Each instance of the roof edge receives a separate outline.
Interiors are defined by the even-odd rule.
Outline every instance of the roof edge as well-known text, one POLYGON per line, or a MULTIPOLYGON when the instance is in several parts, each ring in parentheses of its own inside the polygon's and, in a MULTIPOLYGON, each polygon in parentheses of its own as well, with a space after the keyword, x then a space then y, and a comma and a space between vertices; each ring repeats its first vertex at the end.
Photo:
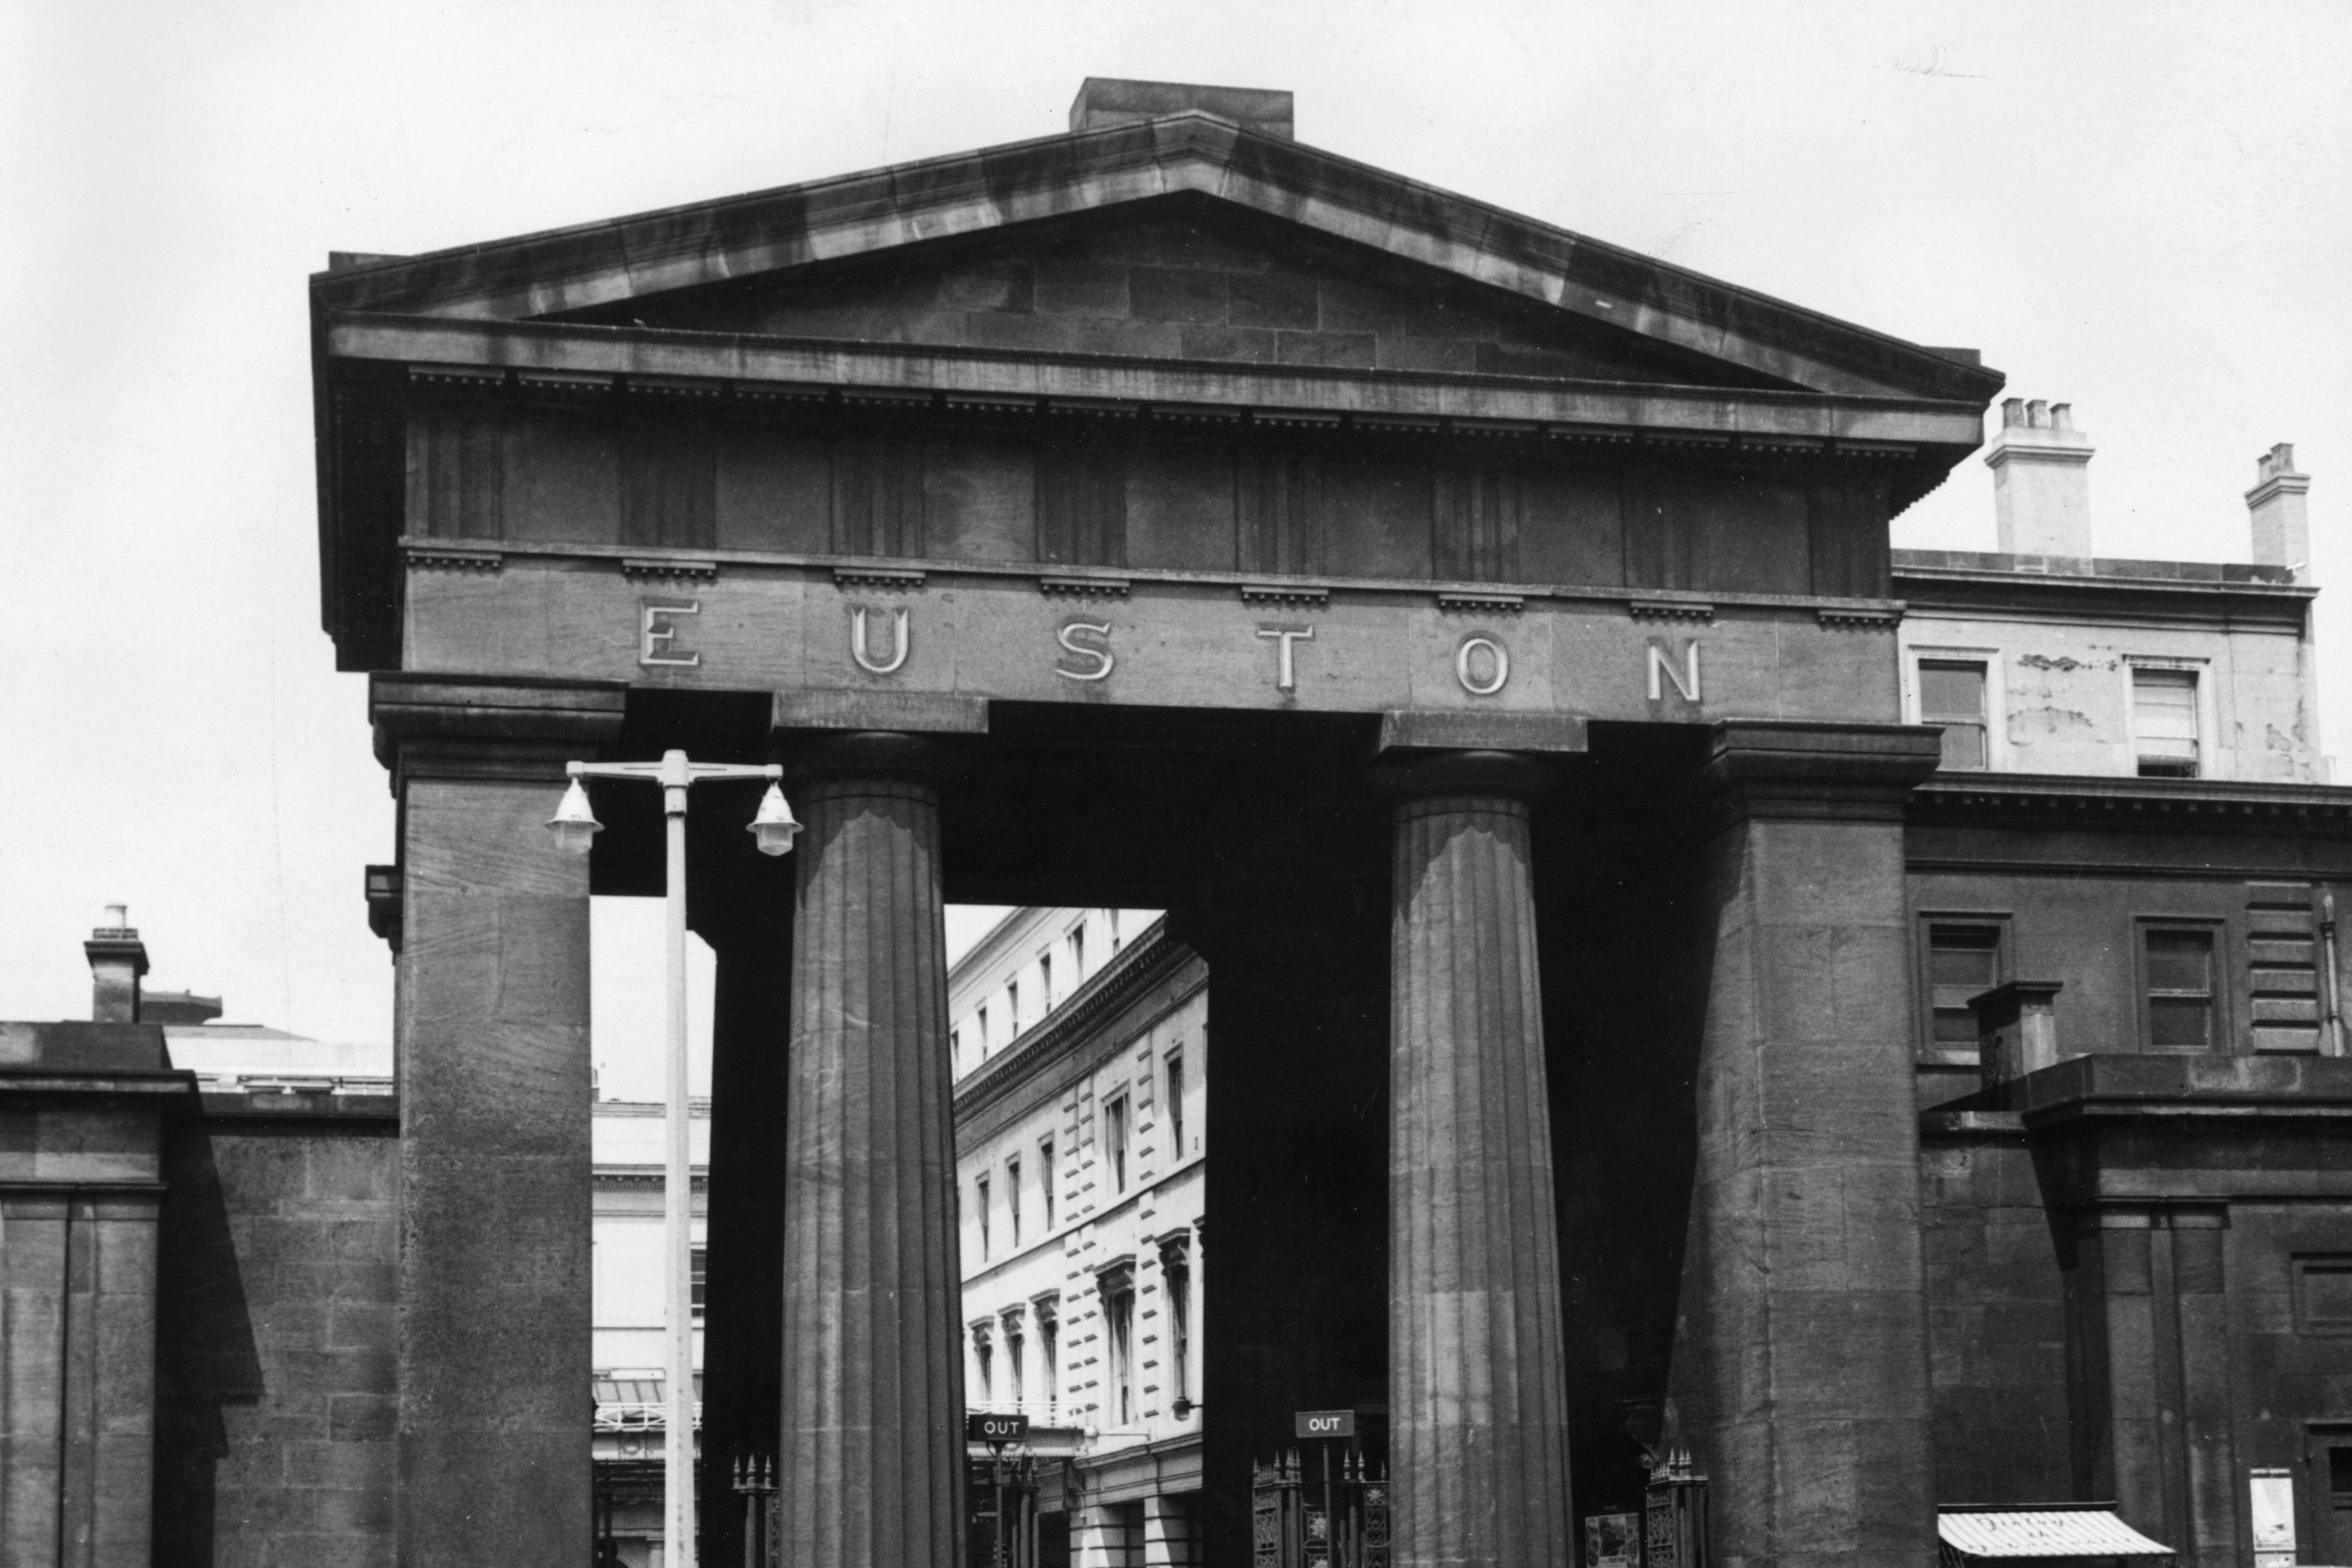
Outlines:
POLYGON ((1734 362, 1784 361, 1771 373, 1802 372, 1933 397, 1987 402, 2006 380, 1996 371, 1328 152, 1254 132, 1196 110, 1129 124, 1047 136, 751 193, 321 272, 310 278, 314 311, 425 308, 440 314, 519 317, 544 314, 850 256, 884 254, 919 244, 1189 192, 1349 240, 1588 319, 1734 362))

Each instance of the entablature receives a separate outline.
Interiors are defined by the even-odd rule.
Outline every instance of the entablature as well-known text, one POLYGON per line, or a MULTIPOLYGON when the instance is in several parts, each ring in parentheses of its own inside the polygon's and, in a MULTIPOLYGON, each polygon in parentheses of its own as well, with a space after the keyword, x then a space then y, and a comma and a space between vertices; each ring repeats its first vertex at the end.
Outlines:
POLYGON ((595 326, 356 314, 330 319, 327 351, 335 361, 397 370, 420 388, 557 398, 610 392, 688 401, 834 402, 950 413, 1068 415, 1253 424, 1284 429, 1350 427, 1393 436, 1423 432, 1468 437, 1538 436, 1566 442, 1658 441, 1683 454, 1718 446, 1747 457, 1825 455, 1908 464, 1932 453, 1937 476, 1980 442, 1981 413, 1975 405, 1905 398, 1318 366, 1223 363, 595 326))

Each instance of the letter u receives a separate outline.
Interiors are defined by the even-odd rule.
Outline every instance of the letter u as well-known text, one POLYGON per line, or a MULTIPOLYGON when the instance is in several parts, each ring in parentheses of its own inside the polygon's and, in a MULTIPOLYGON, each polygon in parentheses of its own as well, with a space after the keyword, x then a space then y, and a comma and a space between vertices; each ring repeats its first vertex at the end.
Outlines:
POLYGON ((903 608, 893 609, 888 612, 894 617, 892 655, 885 662, 877 662, 870 655, 867 625, 868 610, 861 605, 852 611, 851 650, 853 657, 861 669, 874 675, 889 675, 899 670, 908 659, 910 649, 909 612, 903 608))

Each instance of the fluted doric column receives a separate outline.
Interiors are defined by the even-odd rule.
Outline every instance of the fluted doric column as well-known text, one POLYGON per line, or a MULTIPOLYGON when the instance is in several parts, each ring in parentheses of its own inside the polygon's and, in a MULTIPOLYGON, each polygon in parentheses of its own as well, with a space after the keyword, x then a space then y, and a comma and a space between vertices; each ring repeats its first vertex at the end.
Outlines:
POLYGON ((1401 1568, 1563 1568, 1572 1561, 1556 1223, 1529 854, 1529 806, 1550 780, 1540 765, 1509 753, 1445 753, 1382 770, 1395 809, 1391 990, 1391 1385, 1395 1558, 1401 1568))
POLYGON ((959 1352, 960 1293, 937 788, 946 755, 912 736, 860 732, 822 742, 804 760, 793 975, 784 1242, 783 1406, 780 1453, 784 1561, 800 1568, 957 1568, 962 1562, 963 1402, 959 1352))

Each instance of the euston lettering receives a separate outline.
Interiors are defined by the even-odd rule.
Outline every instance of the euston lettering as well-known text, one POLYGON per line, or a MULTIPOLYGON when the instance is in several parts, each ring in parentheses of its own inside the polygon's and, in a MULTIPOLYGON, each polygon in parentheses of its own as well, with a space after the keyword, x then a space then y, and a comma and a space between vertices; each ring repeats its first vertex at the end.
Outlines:
POLYGON ((1255 630, 1256 638, 1277 643, 1277 688, 1285 692, 1295 692, 1297 686, 1294 646, 1297 642, 1313 640, 1315 633, 1312 627, 1292 626, 1260 623, 1255 630))
POLYGON ((1065 623, 1057 633, 1057 643, 1069 654, 1087 663, 1075 667, 1066 660, 1055 665, 1055 674, 1066 679, 1089 683, 1105 679, 1114 671, 1116 661, 1108 644, 1111 626, 1105 622, 1075 620, 1065 623))
POLYGON ((1679 670, 1658 640, 1652 639, 1646 646, 1647 697, 1652 702, 1663 700, 1664 685, 1670 684, 1684 702, 1697 703, 1700 699, 1700 658, 1699 641, 1694 637, 1685 643, 1683 665, 1679 670))
POLYGON ((1490 696, 1501 692, 1509 678, 1510 664, 1507 650, 1497 641, 1486 633, 1473 633, 1464 639, 1457 650, 1454 667, 1458 682, 1465 692, 1475 696, 1490 696), (1485 674, 1476 673, 1482 662, 1486 667, 1485 674), (1482 652, 1486 654, 1483 661, 1473 656, 1482 652))
POLYGON ((902 607, 888 612, 893 616, 892 650, 887 660, 877 660, 872 656, 868 634, 868 609, 860 605, 854 609, 851 616, 850 646, 854 661, 866 673, 877 675, 890 675, 905 665, 910 651, 909 611, 902 607))
POLYGON ((699 614, 698 600, 683 603, 656 604, 648 602, 642 605, 639 664, 646 667, 697 667, 699 663, 699 653, 678 653, 670 648, 680 630, 672 623, 671 617, 699 614))

